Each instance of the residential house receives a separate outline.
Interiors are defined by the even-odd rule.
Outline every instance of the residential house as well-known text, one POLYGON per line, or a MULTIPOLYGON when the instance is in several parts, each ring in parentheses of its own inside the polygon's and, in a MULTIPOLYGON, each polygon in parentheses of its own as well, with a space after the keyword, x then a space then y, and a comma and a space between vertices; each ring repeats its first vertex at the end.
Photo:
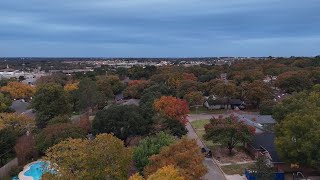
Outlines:
POLYGON ((220 98, 218 98, 214 97, 216 96, 212 96, 208 98, 207 99, 204 104, 205 107, 211 110, 218 109, 237 109, 235 108, 241 109, 245 109, 245 103, 239 99, 220 98))
POLYGON ((317 174, 315 170, 311 168, 300 166, 297 164, 292 164, 284 162, 281 158, 280 158, 275 145, 275 133, 266 132, 265 133, 261 133, 255 134, 252 141, 251 142, 246 144, 246 148, 252 156, 252 157, 256 159, 257 158, 263 156, 267 158, 267 164, 271 167, 273 167, 276 172, 282 172, 286 173, 286 177, 288 175, 293 175, 291 174, 299 172, 307 176, 311 176, 317 174))

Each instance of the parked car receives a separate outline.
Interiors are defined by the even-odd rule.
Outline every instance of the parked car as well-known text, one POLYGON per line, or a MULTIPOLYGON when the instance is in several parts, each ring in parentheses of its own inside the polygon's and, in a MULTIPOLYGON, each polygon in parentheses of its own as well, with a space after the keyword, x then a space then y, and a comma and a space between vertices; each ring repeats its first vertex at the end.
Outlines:
POLYGON ((201 152, 206 155, 204 156, 207 158, 212 158, 212 151, 206 147, 202 147, 204 148, 201 148, 201 152))

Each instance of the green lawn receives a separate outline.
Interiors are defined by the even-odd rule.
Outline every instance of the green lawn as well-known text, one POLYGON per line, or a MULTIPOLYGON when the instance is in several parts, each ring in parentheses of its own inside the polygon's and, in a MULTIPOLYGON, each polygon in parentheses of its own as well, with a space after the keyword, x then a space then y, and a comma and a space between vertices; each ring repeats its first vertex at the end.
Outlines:
POLYGON ((198 129, 204 129, 204 125, 208 124, 209 122, 209 120, 207 119, 202 119, 204 120, 199 120, 191 122, 191 124, 193 127, 193 128, 197 130, 198 129))
POLYGON ((202 106, 200 108, 199 106, 197 110, 196 107, 191 107, 190 110, 190 114, 198 114, 202 113, 215 114, 222 114, 226 112, 227 111, 223 109, 217 110, 210 110, 202 106))
POLYGON ((238 174, 243 175, 244 173, 245 168, 247 168, 251 165, 248 163, 246 164, 238 164, 223 166, 221 166, 221 168, 225 174, 229 175, 238 174))
POLYGON ((207 119, 202 119, 204 120, 200 120, 192 122, 191 123, 192 127, 196 130, 197 135, 199 136, 209 149, 213 150, 214 147, 218 145, 216 144, 215 144, 211 141, 207 141, 203 139, 203 134, 204 136, 205 132, 204 126, 209 123, 209 120, 207 119))

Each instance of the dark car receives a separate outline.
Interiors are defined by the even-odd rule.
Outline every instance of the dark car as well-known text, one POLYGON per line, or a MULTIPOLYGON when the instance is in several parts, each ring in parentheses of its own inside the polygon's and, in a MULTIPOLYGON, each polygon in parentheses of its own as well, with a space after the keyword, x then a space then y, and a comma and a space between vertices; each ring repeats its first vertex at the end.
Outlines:
POLYGON ((201 152, 206 155, 204 156, 207 158, 212 158, 212 151, 206 147, 202 147, 204 148, 201 148, 201 152))

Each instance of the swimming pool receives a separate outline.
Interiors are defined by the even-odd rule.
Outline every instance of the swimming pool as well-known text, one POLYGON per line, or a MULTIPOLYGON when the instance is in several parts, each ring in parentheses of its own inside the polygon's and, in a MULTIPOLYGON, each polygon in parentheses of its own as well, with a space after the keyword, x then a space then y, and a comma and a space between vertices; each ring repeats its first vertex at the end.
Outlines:
POLYGON ((42 175, 46 172, 49 172, 54 173, 54 172, 49 170, 48 168, 49 164, 48 162, 41 161, 38 161, 31 163, 25 167, 24 171, 20 172, 19 177, 20 180, 41 180, 42 175))
POLYGON ((40 161, 38 162, 37 162, 31 165, 29 170, 27 170, 24 174, 25 176, 29 176, 33 177, 34 180, 41 180, 41 176, 44 174, 44 170, 47 169, 48 165, 49 164, 41 161, 40 161))

